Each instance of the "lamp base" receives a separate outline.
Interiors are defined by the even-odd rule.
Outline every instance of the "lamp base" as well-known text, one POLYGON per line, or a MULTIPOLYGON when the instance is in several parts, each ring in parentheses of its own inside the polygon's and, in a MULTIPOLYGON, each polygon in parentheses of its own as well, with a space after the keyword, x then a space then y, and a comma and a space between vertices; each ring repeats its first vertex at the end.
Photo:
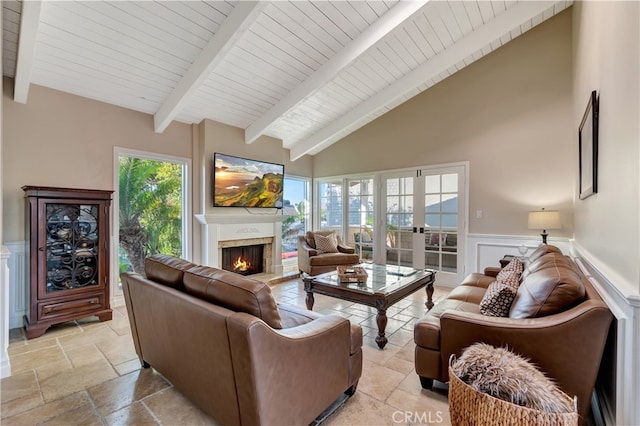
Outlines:
POLYGON ((542 230, 544 231, 540 234, 542 237, 542 242, 545 246, 547 244, 547 240, 548 232, 547 234, 546 230, 542 230))

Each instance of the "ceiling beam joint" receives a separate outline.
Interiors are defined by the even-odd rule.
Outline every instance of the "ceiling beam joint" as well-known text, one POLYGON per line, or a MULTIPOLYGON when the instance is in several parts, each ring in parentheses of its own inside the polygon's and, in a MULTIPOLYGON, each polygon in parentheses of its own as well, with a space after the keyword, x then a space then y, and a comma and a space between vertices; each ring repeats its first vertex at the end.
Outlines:
POLYGON ((416 13, 426 4, 428 0, 404 1, 398 3, 348 44, 284 97, 269 110, 245 129, 245 143, 250 144, 263 135, 272 124, 308 98, 325 85, 346 68, 352 64, 370 48, 416 13))
POLYGON ((221 25, 201 53, 196 59, 174 89, 154 115, 154 128, 156 133, 162 133, 182 110, 192 96, 223 60, 233 46, 243 35, 255 21, 268 3, 264 1, 239 1, 229 15, 221 25))
POLYGON ((20 27, 14 85, 14 101, 25 104, 27 100, 34 58, 36 44, 36 40, 40 18, 42 2, 38 0, 32 1, 22 1, 22 8, 20 20, 20 27))

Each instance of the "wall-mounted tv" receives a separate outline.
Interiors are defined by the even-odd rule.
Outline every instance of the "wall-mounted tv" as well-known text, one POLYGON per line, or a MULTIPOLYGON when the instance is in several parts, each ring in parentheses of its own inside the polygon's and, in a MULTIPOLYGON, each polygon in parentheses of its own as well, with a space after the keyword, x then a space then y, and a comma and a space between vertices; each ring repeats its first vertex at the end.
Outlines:
POLYGON ((213 172, 213 207, 282 208, 283 200, 284 165, 237 157, 219 153, 214 153, 213 172))

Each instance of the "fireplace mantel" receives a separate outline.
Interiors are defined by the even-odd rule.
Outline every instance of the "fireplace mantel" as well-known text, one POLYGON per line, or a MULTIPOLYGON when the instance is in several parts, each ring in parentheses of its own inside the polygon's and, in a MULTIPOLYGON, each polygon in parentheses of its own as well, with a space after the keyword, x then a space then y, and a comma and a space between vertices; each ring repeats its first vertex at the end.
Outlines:
POLYGON ((198 222, 202 224, 202 260, 209 266, 221 268, 220 248, 220 242, 225 241, 249 240, 259 238, 273 238, 272 249, 271 272, 281 276, 283 271, 281 255, 282 222, 289 216, 281 214, 200 214, 195 216, 198 222))
POLYGON ((205 225, 210 224, 232 224, 255 223, 272 223, 281 222, 288 218, 288 215, 278 214, 199 214, 194 216, 200 223, 205 225))

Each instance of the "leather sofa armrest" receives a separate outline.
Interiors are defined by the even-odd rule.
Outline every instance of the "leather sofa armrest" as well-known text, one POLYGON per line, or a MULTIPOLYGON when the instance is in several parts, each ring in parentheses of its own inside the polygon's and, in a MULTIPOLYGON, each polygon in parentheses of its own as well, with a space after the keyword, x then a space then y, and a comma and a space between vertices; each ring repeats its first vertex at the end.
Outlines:
POLYGON ((500 267, 486 267, 484 270, 484 275, 492 277, 497 277, 497 276, 501 269, 500 267))
POLYGON ((458 357, 465 348, 476 342, 482 342, 498 347, 505 347, 527 358, 550 377, 556 381, 567 394, 578 396, 579 412, 588 403, 598 372, 600 361, 611 321, 613 317, 607 306, 601 301, 588 300, 564 312, 540 318, 518 319, 490 317, 475 313, 448 310, 443 313, 440 319, 441 331, 441 375, 448 380, 447 361, 452 353, 458 357))
POLYGON ((350 321, 338 316, 328 315, 299 326, 280 330, 271 328, 260 319, 245 313, 236 313, 226 318, 236 381, 242 385, 243 392, 238 394, 242 424, 308 424, 326 408, 326 404, 348 389, 350 385, 350 321), (274 372, 286 372, 275 377, 274 372), (309 395, 309 389, 314 389, 313 396, 309 395))
POLYGON ((339 252, 349 254, 354 254, 356 249, 342 244, 338 244, 337 247, 339 252))
POLYGON ((323 315, 316 312, 286 304, 278 304, 278 308, 279 310, 283 329, 294 327, 310 322, 321 317, 323 315))
POLYGON ((304 237, 299 237, 298 240, 298 250, 300 254, 301 250, 304 253, 308 256, 314 256, 318 254, 317 250, 311 247, 308 243, 304 237))

